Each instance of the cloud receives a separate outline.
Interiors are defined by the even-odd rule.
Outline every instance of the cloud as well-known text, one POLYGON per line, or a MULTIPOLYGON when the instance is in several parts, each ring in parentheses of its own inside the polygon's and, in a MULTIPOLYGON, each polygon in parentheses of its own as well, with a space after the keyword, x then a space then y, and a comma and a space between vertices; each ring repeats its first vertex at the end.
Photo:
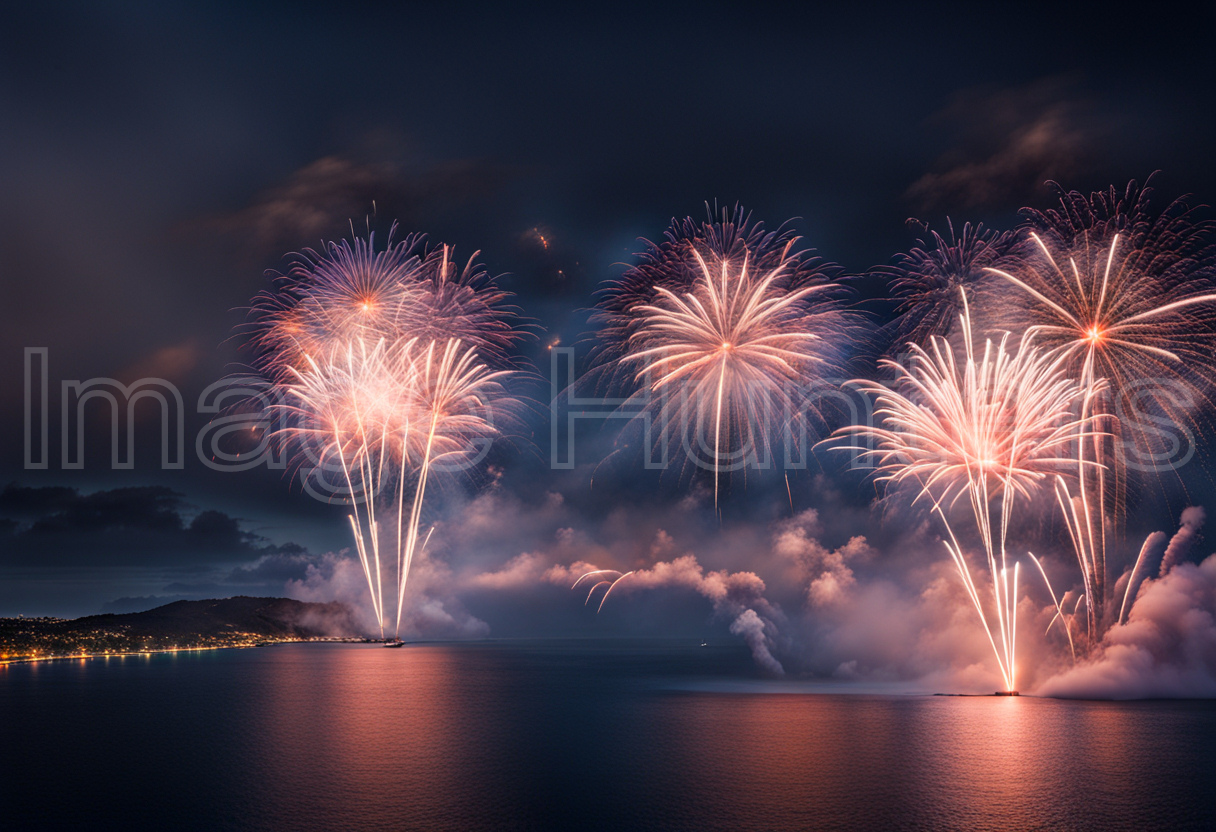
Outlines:
POLYGON ((892 545, 899 557, 881 553, 864 537, 826 528, 820 514, 812 510, 772 524, 706 525, 695 504, 676 512, 620 506, 597 524, 560 499, 547 498, 530 505, 507 493, 491 490, 454 513, 462 522, 436 524, 433 558, 445 565, 426 589, 490 612, 477 617, 491 627, 519 628, 529 618, 566 628, 590 621, 590 633, 643 632, 680 604, 680 594, 704 598, 722 629, 744 641, 761 671, 769 674, 830 675, 879 680, 913 679, 946 690, 995 690, 1000 681, 988 645, 961 584, 936 540, 920 524, 892 545), (616 584, 605 611, 621 611, 609 617, 593 614, 605 588, 598 587, 585 619, 585 591, 571 596, 570 585, 589 571, 603 568, 633 573, 616 584))
POLYGON ((430 227, 436 217, 490 196, 512 175, 509 170, 485 160, 453 160, 431 163, 408 159, 397 161, 359 161, 341 156, 327 156, 312 161, 277 184, 256 195, 248 206, 230 214, 208 218, 190 226, 196 231, 229 235, 258 257, 278 257, 281 253, 349 234, 351 223, 362 224, 364 218, 374 214, 395 219, 405 228, 430 227))
MULTIPOLYGON (((729 620, 731 632, 743 636, 759 666, 767 672, 779 675, 783 672, 781 664, 771 653, 782 615, 780 609, 765 598, 766 583, 751 571, 705 570, 693 554, 688 553, 668 560, 660 560, 642 568, 633 569, 612 588, 613 594, 623 596, 656 589, 681 589, 695 593, 710 601, 715 615, 729 620)), ((570 528, 559 528, 555 533, 551 550, 521 553, 496 570, 467 575, 453 588, 520 592, 546 583, 568 588, 589 572, 602 568, 599 564, 617 563, 610 551, 570 528)), ((657 528, 647 550, 649 558, 673 555, 676 542, 667 531, 657 528)), ((594 595, 594 583, 585 583, 585 587, 594 595)))
POLYGON ((274 552, 263 555, 250 564, 234 567, 225 578, 225 583, 235 585, 264 584, 283 584, 288 581, 304 578, 308 568, 316 563, 317 557, 298 545, 289 543, 277 548, 274 552))
POLYGON ((303 576, 287 580, 283 590, 287 597, 310 602, 327 602, 336 601, 345 604, 355 612, 358 623, 365 633, 379 633, 379 625, 369 607, 369 588, 360 562, 347 552, 322 554, 315 562, 306 565, 303 576))
POLYGON ((815 605, 826 605, 842 601, 856 584, 856 578, 850 564, 856 562, 868 562, 877 554, 863 535, 851 537, 844 545, 831 551, 813 537, 820 530, 817 511, 808 509, 797 516, 780 524, 774 537, 773 550, 780 557, 790 559, 796 566, 797 576, 803 581, 809 581, 807 588, 808 600, 815 605))
POLYGON ((1216 697, 1216 554, 1199 563, 1177 563, 1161 578, 1145 580, 1124 624, 1110 627, 1090 659, 1046 681, 1036 691, 1039 695, 1073 698, 1133 699, 1137 698, 1216 697))
MULTIPOLYGON (((384 581, 385 615, 383 634, 412 638, 458 638, 485 637, 490 631, 487 624, 469 613, 454 593, 456 584, 448 567, 422 552, 415 556, 406 591, 400 631, 396 626, 396 584, 392 576, 384 581)), ((381 635, 381 630, 369 603, 370 589, 361 563, 347 551, 339 553, 327 553, 306 566, 305 573, 301 578, 288 580, 284 590, 287 596, 302 601, 324 602, 339 601, 353 610, 359 625, 367 635, 381 635)))
MULTIPOLYGON (((868 576, 851 583, 834 584, 830 597, 815 599, 807 584, 808 606, 787 633, 788 664, 804 674, 878 682, 905 682, 912 689, 936 692, 989 692, 1000 687, 1000 676, 983 628, 952 564, 939 555, 924 567, 901 575, 868 576)), ((1019 615, 1031 619, 1035 606, 1027 600, 1019 615)), ((977 573, 980 592, 991 594, 977 573)))
POLYGON ((1076 94, 1069 83, 1060 79, 1048 79, 1028 86, 1002 90, 970 89, 958 94, 948 107, 931 118, 931 125, 943 128, 951 138, 951 150, 942 156, 937 170, 924 174, 909 187, 905 196, 919 210, 964 210, 1005 205, 1012 201, 1027 201, 1046 180, 1069 180, 1090 170, 1107 126, 1095 116, 1091 103, 1076 94))
POLYGON ((766 633, 766 623, 753 609, 745 609, 730 626, 730 633, 742 636, 749 646, 758 665, 770 674, 778 676, 784 675, 784 669, 780 662, 772 655, 769 645, 769 639, 766 633))
POLYGON ((466 581, 468 585, 476 588, 502 591, 534 586, 544 581, 555 583, 564 583, 577 577, 571 578, 571 573, 582 566, 587 566, 589 571, 591 567, 587 564, 576 564, 571 567, 555 566, 545 555, 538 553, 522 553, 509 561, 500 569, 494 571, 475 574, 466 581))
MULTIPOLYGON (((743 637, 759 667, 772 675, 784 675, 784 669, 772 652, 783 614, 780 609, 765 598, 766 583, 752 571, 731 572, 726 570, 705 572, 693 554, 686 554, 669 561, 660 561, 647 568, 631 572, 609 589, 624 593, 647 589, 680 588, 696 592, 711 601, 715 614, 731 618, 730 632, 743 637)), ((661 529, 655 541, 661 550, 669 545, 670 538, 661 529)))
POLYGON ((1163 555, 1159 570, 1159 575, 1164 576, 1183 558, 1187 555, 1197 538, 1206 518, 1203 507, 1193 506, 1184 510, 1181 516, 1180 528, 1171 539, 1163 555))
MULTIPOLYGON (((507 632, 531 632, 529 620, 550 620, 569 627, 576 620, 587 621, 581 595, 569 593, 572 584, 587 572, 600 567, 633 572, 612 591, 623 605, 651 590, 683 590, 708 600, 714 615, 726 629, 749 610, 765 625, 761 639, 749 615, 741 625, 759 666, 771 673, 781 665, 775 657, 781 617, 780 607, 766 598, 766 581, 750 570, 706 569, 692 553, 678 554, 676 536, 656 525, 660 511, 617 509, 597 525, 587 526, 576 507, 567 506, 557 493, 541 495, 535 503, 524 503, 514 495, 492 489, 463 505, 450 507, 449 519, 436 517, 431 546, 423 557, 416 559, 408 583, 403 634, 428 637, 482 636, 490 632, 490 623, 468 610, 469 605, 488 610, 507 632), (548 610, 537 609, 542 598, 548 610)), ((360 565, 351 557, 327 556, 326 562, 310 568, 307 576, 289 583, 288 594, 302 600, 342 600, 367 608, 368 587, 360 565)), ((600 633, 611 633, 630 622, 596 617, 594 621, 600 633)), ((385 603, 391 616, 396 604, 385 603)))

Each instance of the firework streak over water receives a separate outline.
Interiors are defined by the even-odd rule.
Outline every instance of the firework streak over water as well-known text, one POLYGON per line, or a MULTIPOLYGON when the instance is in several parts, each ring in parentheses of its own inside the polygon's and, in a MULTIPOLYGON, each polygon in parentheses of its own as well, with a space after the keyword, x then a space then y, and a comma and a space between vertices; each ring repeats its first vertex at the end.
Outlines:
POLYGON ((1113 189, 1088 198, 1077 192, 1062 194, 1058 210, 1030 211, 1030 231, 1012 265, 987 270, 1017 292, 1016 303, 991 304, 1005 313, 991 316, 999 327, 1033 333, 1042 345, 1055 351, 1084 389, 1082 416, 1095 416, 1099 430, 1076 442, 1076 484, 1072 488, 1061 478, 1055 488, 1084 581, 1089 641, 1097 640, 1111 621, 1106 609, 1114 600, 1108 587, 1108 535, 1119 532, 1124 515, 1128 467, 1145 470, 1159 452, 1160 435, 1151 419, 1163 418, 1176 425, 1195 425, 1194 413, 1208 403, 1212 384, 1212 355, 1216 345, 1216 273, 1211 264, 1211 223, 1196 222, 1185 204, 1178 200, 1156 215, 1148 209, 1149 190, 1132 183, 1122 195, 1113 189))
POLYGON ((270 407, 286 417, 278 438, 296 448, 303 475, 310 487, 350 501, 349 521, 382 638, 393 607, 394 635, 399 638, 409 569, 429 539, 420 529, 426 490, 432 473, 467 470, 479 463, 517 405, 503 386, 513 372, 502 368, 518 334, 505 295, 473 260, 461 271, 451 262, 447 246, 427 252, 423 236, 409 236, 376 252, 372 236, 328 245, 323 253, 308 251, 254 306, 260 370, 271 384, 270 407), (385 582, 395 583, 392 609, 385 604, 385 582), (338 486, 331 486, 327 478, 336 472, 338 486), (407 487, 413 489, 407 512, 407 487))
POLYGON ((837 435, 874 440, 876 448, 846 447, 876 464, 880 481, 913 487, 914 501, 927 500, 947 531, 946 546, 987 634, 1007 690, 1016 690, 1016 610, 1020 563, 1010 565, 1006 541, 1016 502, 1029 502, 1047 478, 1076 466, 1067 451, 1078 435, 1089 436, 1091 419, 1073 417, 1073 406, 1084 394, 1083 388, 1063 372, 1064 357, 1038 350, 1029 335, 1011 352, 1008 334, 976 351, 965 301, 960 322, 964 351, 959 357, 945 338, 933 337, 928 350, 911 344, 911 367, 885 360, 883 364, 897 375, 894 386, 859 379, 852 383, 874 399, 881 426, 860 425, 843 428, 837 435), (987 590, 976 582, 952 520, 957 502, 967 502, 986 559, 991 587, 987 590), (986 606, 982 596, 990 593, 991 604, 986 606))
POLYGON ((615 383, 636 391, 633 401, 643 403, 661 443, 679 441, 688 462, 712 472, 715 508, 719 500, 722 474, 769 461, 777 434, 797 438, 809 422, 821 421, 810 391, 831 369, 848 320, 839 303, 840 286, 829 281, 837 269, 793 248, 798 239, 785 229, 769 233, 738 210, 732 216, 724 211, 720 219, 699 224, 690 219, 674 223, 661 244, 650 244, 638 263, 605 292, 596 320, 602 326, 600 358, 613 374, 615 383))
MULTIPOLYGON (((1060 211, 1035 214, 1019 232, 1000 233, 969 225, 927 238, 884 271, 901 314, 887 328, 903 337, 909 361, 882 360, 879 379, 847 382, 874 406, 878 424, 855 424, 835 431, 895 494, 903 488, 941 524, 947 553, 986 636, 1006 690, 1015 690, 1019 676, 1018 609, 1024 566, 1042 576, 1054 615, 1074 659, 1101 641, 1104 627, 1124 621, 1162 543, 1160 534, 1146 541, 1129 572, 1110 585, 1106 537, 1121 512, 1129 453, 1154 451, 1128 412, 1194 419, 1211 396, 1216 293, 1207 225, 1195 223, 1180 202, 1150 216, 1139 188, 1128 195, 1066 196, 1060 211), (1081 567, 1080 588, 1057 594, 1042 561, 1009 545, 1015 521, 1030 519, 1040 496, 1063 510, 1067 534, 1049 545, 1072 548, 1081 567), (1174 385, 1144 386, 1149 378, 1174 385)), ((507 391, 520 326, 506 296, 472 258, 463 266, 416 234, 377 248, 372 234, 305 252, 254 305, 256 362, 286 426, 277 436, 294 447, 309 490, 350 504, 349 522, 371 605, 383 634, 400 636, 409 573, 431 540, 424 518, 434 475, 475 468, 519 404, 507 391)), ((844 360, 867 340, 831 265, 809 254, 785 226, 770 232, 739 210, 703 221, 679 220, 603 293, 593 319, 600 329, 589 380, 628 393, 628 406, 673 466, 711 482, 718 522, 732 472, 772 466, 777 446, 808 445, 840 416, 819 405, 837 395, 844 360)), ((641 561, 578 565, 569 577, 587 607, 657 583, 641 561)), ((763 581, 748 571, 748 598, 728 611, 768 654, 783 614, 763 596, 763 581)))

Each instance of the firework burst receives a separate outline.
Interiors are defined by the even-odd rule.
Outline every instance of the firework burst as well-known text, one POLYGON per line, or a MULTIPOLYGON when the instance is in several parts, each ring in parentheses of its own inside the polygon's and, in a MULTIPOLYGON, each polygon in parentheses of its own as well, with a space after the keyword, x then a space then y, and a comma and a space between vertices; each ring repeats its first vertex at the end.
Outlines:
POLYGON ((460 267, 447 244, 428 248, 425 234, 412 234, 394 242, 395 225, 383 250, 376 249, 374 231, 366 237, 327 243, 321 250, 304 249, 286 274, 269 273, 274 282, 272 289, 258 295, 252 307, 254 343, 259 347, 258 369, 273 378, 282 378, 288 367, 299 366, 303 354, 320 354, 336 342, 417 339, 424 342, 458 338, 496 366, 505 366, 512 348, 522 336, 516 309, 509 304, 510 296, 477 260, 477 251, 460 267))
POLYGON ((502 368, 519 334, 507 296, 473 259, 457 270, 446 245, 428 252, 421 234, 393 243, 390 234, 388 247, 377 252, 373 237, 327 244, 322 255, 310 250, 254 304, 259 368, 271 385, 271 407, 282 411, 288 425, 277 437, 295 446, 303 475, 322 480, 334 471, 340 473, 340 492, 350 495, 350 523, 382 637, 387 613, 384 585, 389 563, 396 563, 396 632, 399 636, 407 580, 412 562, 427 544, 419 529, 427 487, 433 473, 466 470, 479 462, 517 405, 502 386, 512 371, 502 368), (407 515, 406 493, 409 482, 414 488, 407 515))
POLYGON ((887 277, 889 292, 898 302, 895 319, 885 327, 897 345, 908 343, 926 344, 932 336, 947 336, 962 312, 962 290, 972 289, 989 277, 985 268, 996 265, 1009 254, 1017 238, 1015 234, 987 229, 981 224, 965 223, 957 234, 952 222, 947 220, 947 235, 925 228, 926 233, 909 252, 897 256, 893 265, 875 271, 887 277))
POLYGON ((856 425, 841 429, 836 435, 872 439, 874 448, 849 447, 876 465, 879 481, 914 487, 916 500, 927 499, 947 531, 946 546, 988 636, 1007 690, 1016 690, 1016 610, 1019 563, 1009 564, 1006 541, 1016 501, 1029 501, 1049 477, 1076 464, 1067 451, 1078 435, 1089 434, 1089 420, 1075 418, 1073 409, 1083 395, 1081 387, 1063 373, 1063 358, 1038 350, 1031 335, 1023 339, 1015 353, 1010 349, 1008 332, 995 343, 989 339, 978 354, 973 341, 971 321, 964 299, 960 325, 964 353, 959 357, 944 337, 933 337, 929 349, 909 344, 913 360, 908 368, 890 360, 882 362, 897 375, 894 386, 861 380, 850 383, 872 397, 882 426, 856 425), (989 614, 951 519, 957 502, 968 502, 984 553, 993 589, 989 614))
POLYGON ((366 237, 327 243, 320 252, 305 248, 285 274, 268 273, 274 282, 273 288, 256 296, 252 309, 258 369, 273 379, 291 378, 290 369, 303 367, 305 355, 318 356, 330 350, 335 343, 350 344, 357 340, 373 343, 381 339, 392 341, 402 337, 414 316, 409 314, 424 298, 418 287, 423 277, 424 235, 409 235, 394 243, 391 230, 384 250, 376 250, 374 231, 366 237))
POLYGON ((462 267, 455 261, 451 247, 444 245, 435 248, 423 258, 419 269, 410 273, 406 307, 401 314, 402 334, 423 341, 439 342, 451 339, 459 340, 465 347, 475 348, 480 359, 496 367, 509 365, 511 352, 522 336, 517 309, 509 303, 510 296, 476 259, 481 252, 474 252, 462 267))
POLYGON ((769 232, 738 211, 699 225, 690 219, 674 223, 662 244, 651 244, 639 262, 606 292, 595 320, 602 325, 600 354, 623 385, 638 391, 632 401, 642 403, 663 442, 679 439, 692 462, 713 472, 715 507, 719 499, 720 473, 769 459, 773 431, 818 416, 810 388, 832 363, 846 320, 838 301, 839 286, 829 281, 835 268, 791 249, 798 239, 785 229, 769 232))
POLYGON ((1057 210, 1027 212, 1032 229, 1013 267, 986 269, 1016 289, 1021 303, 1001 304, 1000 326, 1033 332, 1042 345, 1057 352, 1085 390, 1083 415, 1093 415, 1102 429, 1077 442, 1077 487, 1075 495, 1062 481, 1056 492, 1085 581, 1090 639, 1098 638, 1106 624, 1108 530, 1118 530, 1123 515, 1129 455, 1140 469, 1159 460, 1157 418, 1179 425, 1193 424, 1198 406, 1207 404, 1214 376, 1212 357, 1216 344, 1216 270, 1213 266, 1212 223, 1195 221, 1186 203, 1176 201, 1157 214, 1149 210, 1150 189, 1132 182, 1122 195, 1113 188, 1088 197, 1076 192, 1062 194, 1057 210))

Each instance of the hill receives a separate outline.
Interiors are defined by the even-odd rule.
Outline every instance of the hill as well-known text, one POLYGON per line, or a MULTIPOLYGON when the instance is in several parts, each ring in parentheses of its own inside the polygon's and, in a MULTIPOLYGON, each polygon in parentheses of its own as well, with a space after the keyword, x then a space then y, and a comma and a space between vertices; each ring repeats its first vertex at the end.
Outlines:
POLYGON ((93 615, 76 619, 28 618, 0 620, 0 660, 39 657, 144 652, 157 650, 233 646, 249 646, 268 641, 293 641, 324 637, 358 637, 362 635, 349 608, 339 603, 312 603, 283 598, 238 597, 198 601, 179 601, 139 613, 93 615))

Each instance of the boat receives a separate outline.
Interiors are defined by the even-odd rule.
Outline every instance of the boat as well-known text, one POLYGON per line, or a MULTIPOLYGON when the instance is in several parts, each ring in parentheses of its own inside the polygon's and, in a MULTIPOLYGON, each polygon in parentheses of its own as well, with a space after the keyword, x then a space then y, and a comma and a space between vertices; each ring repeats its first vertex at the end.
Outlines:
POLYGON ((404 646, 404 642, 398 640, 394 641, 390 641, 386 642, 383 646, 387 648, 399 648, 404 646))

